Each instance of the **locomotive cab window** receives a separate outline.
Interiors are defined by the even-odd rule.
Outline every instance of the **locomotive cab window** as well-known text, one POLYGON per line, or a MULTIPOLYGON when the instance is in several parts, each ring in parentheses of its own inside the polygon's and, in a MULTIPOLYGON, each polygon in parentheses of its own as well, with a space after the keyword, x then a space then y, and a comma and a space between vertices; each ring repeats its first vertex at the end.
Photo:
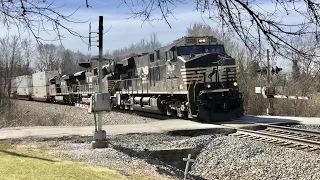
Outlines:
POLYGON ((156 52, 156 56, 157 60, 160 60, 160 51, 158 49, 156 52))
POLYGON ((179 47, 178 50, 178 56, 189 55, 195 54, 210 53, 218 53, 225 54, 224 46, 222 45, 203 45, 199 46, 187 46, 179 47))
POLYGON ((166 56, 165 52, 161 51, 160 54, 160 60, 166 60, 166 56))
POLYGON ((154 54, 153 53, 149 55, 150 62, 154 62, 155 61, 154 54))
POLYGON ((214 52, 218 53, 225 54, 225 51, 223 46, 221 45, 207 45, 203 46, 204 51, 202 52, 207 53, 216 53, 214 52))
POLYGON ((200 46, 186 46, 184 47, 179 47, 178 50, 178 56, 185 55, 200 54, 203 52, 202 47, 200 46))
POLYGON ((169 60, 173 62, 175 61, 174 54, 174 52, 170 50, 171 51, 167 51, 166 54, 166 60, 168 61, 169 60))

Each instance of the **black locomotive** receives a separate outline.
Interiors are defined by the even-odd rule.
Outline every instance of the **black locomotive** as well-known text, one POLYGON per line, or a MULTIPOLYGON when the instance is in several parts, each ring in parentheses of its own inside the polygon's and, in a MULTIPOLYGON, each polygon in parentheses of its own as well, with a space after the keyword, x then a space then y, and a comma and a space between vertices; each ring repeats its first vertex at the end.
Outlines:
POLYGON ((226 54, 223 43, 211 36, 204 37, 183 37, 175 41, 169 45, 150 52, 125 58, 119 62, 109 62, 103 69, 104 74, 108 81, 109 92, 112 94, 112 104, 116 108, 154 113, 165 114, 177 117, 196 119, 200 121, 211 122, 221 120, 228 120, 243 116, 243 101, 242 96, 237 85, 236 74, 236 60, 226 54))

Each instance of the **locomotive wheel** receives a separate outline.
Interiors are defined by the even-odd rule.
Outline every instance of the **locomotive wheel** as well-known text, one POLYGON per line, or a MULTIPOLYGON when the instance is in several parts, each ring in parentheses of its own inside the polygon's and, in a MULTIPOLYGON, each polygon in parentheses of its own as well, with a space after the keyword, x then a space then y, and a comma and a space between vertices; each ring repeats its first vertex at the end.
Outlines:
POLYGON ((186 120, 188 119, 188 112, 182 111, 181 114, 182 114, 182 118, 186 120))
POLYGON ((198 116, 197 114, 197 116, 192 118, 191 121, 197 122, 201 122, 201 120, 198 116))
POLYGON ((177 111, 175 110, 171 110, 171 114, 173 115, 171 115, 173 118, 177 118, 177 111))

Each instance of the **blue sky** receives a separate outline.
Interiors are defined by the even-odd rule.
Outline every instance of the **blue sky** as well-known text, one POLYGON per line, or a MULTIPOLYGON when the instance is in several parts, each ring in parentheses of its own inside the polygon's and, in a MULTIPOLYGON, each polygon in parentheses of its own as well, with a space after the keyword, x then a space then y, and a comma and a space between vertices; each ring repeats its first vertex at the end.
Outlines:
MULTIPOLYGON (((110 31, 104 34, 104 52, 107 50, 112 51, 116 49, 122 48, 138 41, 143 38, 149 38, 149 34, 153 32, 157 32, 158 38, 163 45, 171 42, 176 39, 186 35, 187 27, 196 22, 204 22, 204 20, 201 16, 200 12, 195 11, 195 0, 185 0, 186 4, 177 4, 178 7, 174 10, 174 17, 169 17, 168 19, 172 29, 163 21, 154 21, 151 25, 147 22, 142 25, 142 21, 139 19, 128 19, 130 10, 124 4, 119 7, 121 0, 88 0, 89 4, 93 8, 86 8, 85 5, 86 0, 55 0, 54 3, 57 6, 64 5, 59 11, 66 15, 75 11, 79 6, 83 5, 72 17, 83 21, 90 20, 92 27, 92 31, 98 31, 98 18, 100 15, 104 16, 104 29, 106 30, 111 27, 110 31)), ((87 45, 79 38, 72 35, 65 31, 60 32, 66 37, 62 42, 65 47, 76 52, 78 50, 84 53, 89 53, 87 45)), ((88 29, 89 23, 83 24, 65 24, 83 35, 88 35, 88 29)), ((274 9, 274 5, 269 0, 261 0, 260 8, 266 10, 274 9)), ((91 49, 92 56, 97 55, 98 51, 98 47, 94 46, 91 49)), ((286 22, 291 21, 293 22, 297 20, 293 14, 291 14, 290 18, 286 17, 286 22)), ((205 22, 213 26, 215 26, 214 22, 206 20, 205 22)), ((160 12, 156 10, 153 14, 159 17, 160 12)), ((132 0, 134 2, 142 2, 139 0, 132 0)), ((54 42, 54 44, 59 44, 59 42, 54 42)), ((126 1, 131 3, 131 0, 126 1)), ((15 32, 12 30, 11 34, 15 32)), ((45 37, 51 38, 46 35, 45 37)), ((24 36, 29 36, 25 34, 24 36)))
MULTIPOLYGON (((192 2, 187 5, 178 4, 179 6, 174 12, 174 17, 169 17, 169 21, 171 28, 163 21, 155 21, 150 24, 147 22, 143 23, 140 19, 126 19, 132 15, 128 14, 131 11, 124 5, 120 6, 119 0, 110 0, 106 1, 98 0, 88 0, 89 4, 92 8, 81 7, 73 16, 74 18, 85 21, 90 19, 92 31, 98 31, 98 18, 100 15, 104 16, 104 30, 110 29, 104 36, 104 51, 108 50, 112 51, 116 49, 122 48, 136 42, 145 37, 149 39, 149 34, 153 32, 157 32, 158 38, 163 45, 171 42, 174 40, 186 35, 187 27, 196 22, 203 21, 200 13, 194 11, 194 3, 192 2)), ((66 37, 63 43, 65 47, 75 51, 78 50, 87 54, 88 50, 87 45, 82 42, 78 37, 74 37, 66 32, 62 32, 66 37)), ((60 11, 70 14, 66 12, 72 12, 79 6, 85 4, 85 0, 72 0, 68 1, 56 0, 56 4, 66 4, 60 11)), ((79 33, 87 36, 89 23, 84 24, 72 24, 71 27, 79 33)), ((94 54, 98 53, 98 48, 92 46, 91 53, 94 54)), ((159 17, 159 12, 153 13, 159 17)))
MULTIPOLYGON (((213 21, 206 20, 201 17, 201 13, 195 10, 195 0, 185 0, 186 4, 177 4, 177 7, 173 6, 169 8, 175 8, 174 13, 174 17, 169 17, 168 20, 172 28, 171 28, 163 21, 154 21, 151 26, 148 22, 143 23, 140 19, 125 19, 132 15, 128 14, 131 10, 124 5, 119 6, 123 0, 88 0, 89 4, 93 8, 86 8, 85 5, 86 0, 54 0, 54 5, 59 7, 65 5, 61 8, 57 9, 60 13, 67 15, 75 11, 79 6, 83 6, 71 17, 84 21, 89 20, 89 23, 81 24, 64 24, 83 35, 88 36, 89 24, 90 21, 92 26, 92 31, 98 31, 98 18, 100 15, 104 16, 104 30, 111 28, 104 36, 104 51, 108 50, 112 51, 116 49, 122 48, 136 42, 145 37, 149 38, 149 33, 156 32, 161 43, 166 44, 171 42, 176 39, 186 35, 187 27, 196 22, 205 22, 212 26, 216 26, 213 21)), ((64 30, 60 32, 66 37, 62 42, 66 48, 76 51, 78 50, 84 53, 88 53, 88 47, 81 39, 72 35, 64 30)), ((265 9, 269 9, 275 5, 271 5, 270 1, 261 0, 261 7, 265 9)), ((92 46, 92 54, 98 53, 98 49, 92 46)), ((153 12, 153 15, 160 17, 160 10, 153 12)), ((139 2, 141 0, 125 0, 128 2, 139 2)), ((45 38, 51 38, 47 34, 43 34, 45 38)), ((11 30, 11 34, 16 32, 11 30)), ((54 44, 59 44, 59 42, 54 42, 54 44)), ((293 17, 289 20, 295 20, 293 17)), ((26 33, 24 36, 28 36, 26 33)))

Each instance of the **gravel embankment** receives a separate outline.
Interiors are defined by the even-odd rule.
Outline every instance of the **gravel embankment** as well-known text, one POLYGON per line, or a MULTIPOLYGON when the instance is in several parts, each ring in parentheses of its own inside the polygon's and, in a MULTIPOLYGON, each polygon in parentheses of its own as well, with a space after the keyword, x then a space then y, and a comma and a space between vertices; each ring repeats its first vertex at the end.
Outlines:
POLYGON ((319 131, 320 133, 320 125, 310 124, 306 125, 308 124, 303 124, 299 125, 293 125, 289 126, 289 127, 308 130, 315 131, 319 131))
POLYGON ((207 147, 204 148, 196 160, 192 170, 193 173, 209 179, 290 179, 304 179, 313 180, 320 179, 320 158, 319 154, 313 153, 309 153, 292 149, 281 147, 266 143, 240 139, 232 137, 220 137, 222 138, 217 138, 210 142, 207 147))
POLYGON ((171 136, 167 134, 129 134, 108 137, 112 146, 106 149, 98 149, 92 150, 89 143, 93 137, 81 137, 50 139, 62 143, 57 143, 53 152, 85 162, 92 164, 101 165, 123 170, 132 174, 136 173, 153 175, 155 179, 179 179, 183 178, 183 171, 146 156, 138 154, 146 149, 152 150, 187 147, 203 147, 191 168, 191 179, 295 179, 306 179, 311 180, 316 179, 320 179, 320 158, 319 154, 306 152, 277 146, 266 143, 240 139, 234 137, 217 135, 202 135, 194 137, 182 136, 171 136))
MULTIPOLYGON (((89 126, 94 125, 94 118, 93 114, 88 114, 85 109, 77 108, 73 106, 69 106, 63 105, 46 103, 42 102, 26 101, 13 100, 12 108, 11 112, 7 112, 0 117, 0 127, 25 126, 89 126)), ((132 114, 123 113, 111 111, 111 112, 105 114, 103 118, 103 124, 107 124, 111 125, 118 124, 134 124, 151 122, 157 120, 152 118, 144 117, 132 114)))
MULTIPOLYGON (((92 150, 90 142, 92 141, 92 137, 81 137, 77 136, 58 138, 27 138, 22 140, 35 143, 39 145, 43 143, 55 148, 52 149, 52 153, 58 154, 63 157, 88 163, 88 164, 105 166, 111 168, 116 169, 131 175, 140 174, 144 174, 152 177, 152 179, 179 179, 183 178, 183 172, 177 168, 166 164, 151 157, 143 152, 146 150, 156 150, 187 147, 196 147, 210 141, 211 139, 222 135, 205 135, 196 137, 180 136, 175 136, 159 133, 144 134, 133 134, 110 136, 107 137, 111 148, 101 149, 96 149, 92 150)), ((191 174, 190 179, 204 179, 202 178, 191 174)), ((17 140, 13 140, 14 143, 17 140)))

